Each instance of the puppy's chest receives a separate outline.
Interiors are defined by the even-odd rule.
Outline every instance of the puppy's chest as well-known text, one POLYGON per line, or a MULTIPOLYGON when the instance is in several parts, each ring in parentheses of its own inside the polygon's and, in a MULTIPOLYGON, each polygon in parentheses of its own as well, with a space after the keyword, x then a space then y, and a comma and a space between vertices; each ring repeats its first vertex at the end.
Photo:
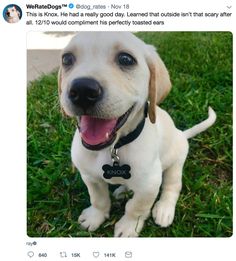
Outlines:
POLYGON ((114 184, 126 184, 135 178, 137 178, 142 171, 143 167, 141 163, 140 157, 136 154, 132 153, 128 150, 123 150, 118 153, 120 159, 119 163, 119 167, 114 167, 111 155, 110 150, 106 150, 97 152, 89 152, 85 154, 81 157, 78 158, 78 168, 81 172, 82 175, 88 175, 94 178, 100 178, 104 179, 107 183, 114 184), (110 177, 106 177, 105 172, 103 167, 105 164, 108 169, 107 174, 110 177), (125 166, 131 169, 125 173, 124 170, 125 166), (129 178, 125 178, 125 174, 131 173, 129 178), (118 176, 114 173, 115 171, 118 176), (113 173, 113 177, 111 173, 113 173))

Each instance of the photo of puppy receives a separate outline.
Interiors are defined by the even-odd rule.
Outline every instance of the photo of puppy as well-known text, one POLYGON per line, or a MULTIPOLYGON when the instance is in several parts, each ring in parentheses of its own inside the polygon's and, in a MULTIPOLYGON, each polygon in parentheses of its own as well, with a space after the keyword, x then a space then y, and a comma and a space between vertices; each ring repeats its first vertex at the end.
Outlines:
POLYGON ((5 20, 9 23, 16 23, 20 21, 21 16, 20 12, 15 5, 11 6, 10 6, 6 8, 4 16, 5 20))
POLYGON ((189 149, 188 140, 212 126, 216 119, 216 112, 209 106, 207 119, 184 131, 177 129, 168 113, 158 106, 165 98, 171 90, 171 82, 167 68, 153 46, 146 44, 130 32, 79 32, 62 51, 61 62, 58 77, 58 88, 62 112, 71 117, 77 118, 78 126, 74 135, 71 151, 72 162, 79 171, 89 193, 91 206, 83 210, 78 219, 81 226, 90 231, 96 231, 105 220, 109 218, 111 203, 109 195, 108 184, 120 184, 119 188, 114 191, 114 196, 118 198, 126 191, 133 191, 133 197, 129 199, 125 207, 125 215, 115 224, 114 237, 137 237, 141 231, 147 218, 151 214, 156 224, 162 227, 166 227, 172 224, 175 214, 175 208, 182 186, 182 171, 189 149), (123 177, 121 168, 118 175, 107 178, 103 175, 103 165, 109 165, 113 171, 115 166, 128 165, 130 169, 130 176, 123 177), (160 200, 156 201, 161 186, 160 200))

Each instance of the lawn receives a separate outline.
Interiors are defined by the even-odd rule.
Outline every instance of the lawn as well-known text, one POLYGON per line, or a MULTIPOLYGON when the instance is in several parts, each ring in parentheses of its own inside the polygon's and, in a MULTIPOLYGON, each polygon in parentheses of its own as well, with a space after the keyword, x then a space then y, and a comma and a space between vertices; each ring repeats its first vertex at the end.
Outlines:
MULTIPOLYGON (((217 114, 217 120, 214 126, 207 131, 190 140, 190 151, 184 168, 183 181, 183 188, 176 209, 176 214, 173 224, 168 228, 159 228, 150 217, 141 233, 140 237, 228 237, 232 235, 232 34, 227 32, 143 32, 136 34, 144 41, 157 47, 159 53, 169 70, 173 86, 172 91, 161 106, 172 116, 178 128, 183 130, 192 126, 207 117, 207 106, 212 106, 217 114)), ((63 117, 60 112, 57 91, 57 72, 45 75, 30 84, 27 95, 27 144, 28 148, 27 177, 27 222, 28 226, 27 235, 34 237, 113 237, 114 225, 124 213, 124 207, 128 197, 124 200, 117 200, 112 198, 111 216, 98 230, 92 233, 82 230, 77 223, 78 217, 83 209, 89 206, 89 198, 86 187, 83 183, 78 172, 73 170, 71 166, 70 153, 71 140, 75 129, 75 121, 63 117)))

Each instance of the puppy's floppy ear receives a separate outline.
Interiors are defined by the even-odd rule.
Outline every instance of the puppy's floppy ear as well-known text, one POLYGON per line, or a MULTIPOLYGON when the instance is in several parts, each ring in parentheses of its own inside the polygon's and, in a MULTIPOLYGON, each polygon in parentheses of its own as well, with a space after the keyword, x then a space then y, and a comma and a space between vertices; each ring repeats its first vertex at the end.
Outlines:
POLYGON ((147 45, 147 54, 146 58, 150 73, 149 90, 149 102, 150 100, 149 108, 148 112, 151 123, 155 123, 156 119, 156 104, 157 104, 161 103, 168 94, 171 88, 171 83, 170 79, 169 74, 163 62, 157 53, 154 47, 150 45, 147 45))
MULTIPOLYGON (((60 101, 60 97, 62 92, 61 85, 62 79, 61 66, 58 71, 58 90, 59 99, 60 101)), ((61 113, 64 115, 62 116, 66 116, 66 114, 61 105, 61 104, 60 102, 61 113)))

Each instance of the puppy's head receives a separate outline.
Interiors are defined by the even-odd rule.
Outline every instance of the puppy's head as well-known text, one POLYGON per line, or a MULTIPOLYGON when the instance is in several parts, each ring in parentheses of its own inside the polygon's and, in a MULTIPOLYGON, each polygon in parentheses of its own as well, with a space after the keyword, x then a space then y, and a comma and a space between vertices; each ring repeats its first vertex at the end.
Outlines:
POLYGON ((117 136, 124 135, 133 130, 137 125, 143 116, 144 106, 147 100, 150 99, 149 112, 149 116, 152 123, 154 123, 156 118, 156 104, 163 100, 168 93, 171 87, 168 73, 163 63, 153 47, 147 45, 132 34, 127 32, 83 32, 76 35, 62 52, 61 59, 61 65, 59 70, 58 81, 60 100, 63 111, 68 115, 77 117, 79 121, 81 137, 84 145, 90 149, 100 149, 114 142, 117 136))
POLYGON ((18 12, 15 6, 10 7, 8 8, 6 13, 7 17, 11 18, 18 17, 19 17, 19 10, 18 12))

